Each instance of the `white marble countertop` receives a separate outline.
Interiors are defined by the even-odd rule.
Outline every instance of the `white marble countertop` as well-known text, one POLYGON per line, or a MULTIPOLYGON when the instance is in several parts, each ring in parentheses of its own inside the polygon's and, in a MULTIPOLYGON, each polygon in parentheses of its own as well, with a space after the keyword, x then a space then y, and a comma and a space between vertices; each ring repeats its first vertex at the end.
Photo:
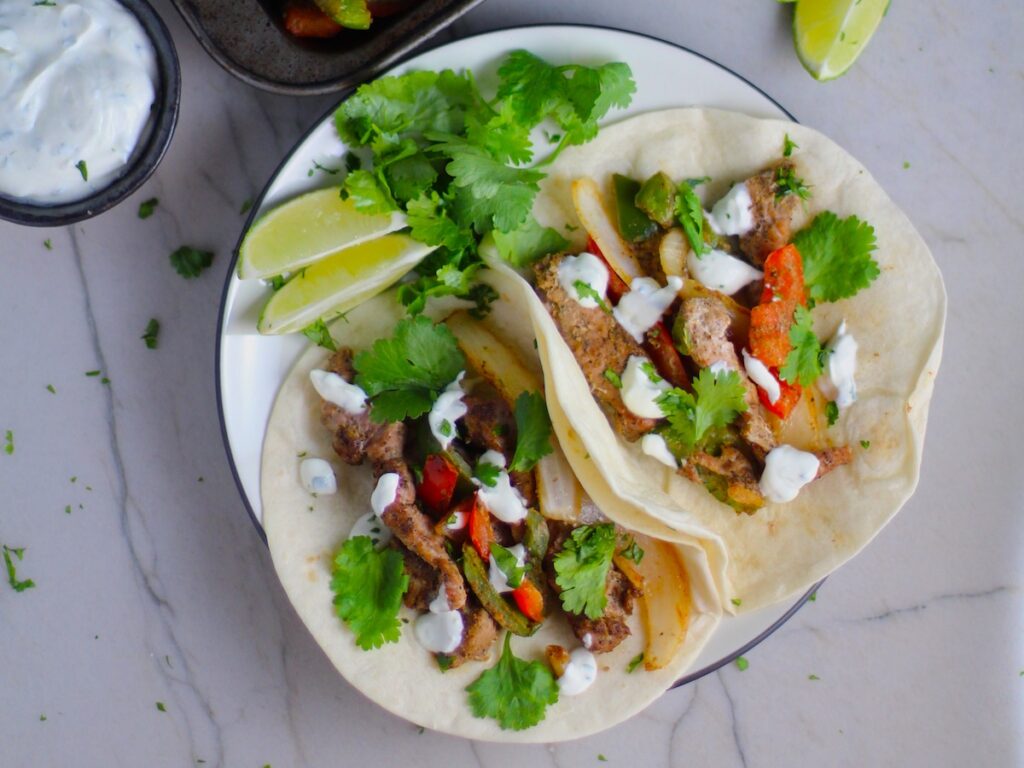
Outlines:
POLYGON ((0 224, 0 430, 13 430, 16 451, 0 455, 0 543, 27 548, 18 572, 37 586, 18 594, 0 580, 0 763, 4 766, 318 766, 322 765, 569 766, 618 765, 1020 765, 1024 760, 1024 471, 1014 430, 1024 427, 1024 358, 1018 338, 1024 329, 1021 179, 1024 175, 1024 11, 1018 3, 897 2, 854 71, 832 84, 814 83, 793 56, 787 9, 769 0, 701 3, 595 0, 489 0, 445 35, 534 22, 587 22, 652 33, 714 58, 766 90, 803 121, 831 135, 864 162, 920 229, 943 270, 950 298, 945 357, 935 394, 920 489, 893 523, 782 629, 749 653, 745 672, 731 665, 663 698, 642 715, 602 735, 551 748, 494 746, 423 732, 368 703, 338 676, 290 609, 237 493, 222 446, 214 393, 214 338, 220 289, 242 221, 238 206, 260 189, 280 157, 332 101, 263 94, 231 78, 208 59, 166 0, 155 2, 174 33, 183 67, 183 110, 173 145, 157 174, 130 201, 91 222, 51 232, 0 224), (168 253, 185 242, 216 251, 215 265, 196 280, 184 281, 169 268, 168 253), (157 351, 139 339, 150 316, 163 324, 157 351), (137 219, 137 203, 155 195, 161 204, 150 220, 137 219))

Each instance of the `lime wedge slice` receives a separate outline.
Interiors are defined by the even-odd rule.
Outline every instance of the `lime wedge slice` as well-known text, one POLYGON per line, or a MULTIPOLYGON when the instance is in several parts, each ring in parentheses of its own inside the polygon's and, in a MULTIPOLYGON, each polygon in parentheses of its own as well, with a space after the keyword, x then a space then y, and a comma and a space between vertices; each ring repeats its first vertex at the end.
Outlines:
POLYGON ((814 78, 820 81, 831 80, 845 73, 855 61, 867 45, 888 8, 889 0, 797 0, 794 16, 793 30, 796 52, 803 65, 814 78))
POLYGON ((299 331, 318 319, 331 320, 391 286, 435 248, 400 234, 388 234, 374 240, 336 252, 303 269, 273 295, 261 313, 257 326, 261 334, 281 334, 299 331))
POLYGON ((407 226, 405 216, 398 212, 388 215, 368 215, 357 211, 352 201, 340 199, 338 188, 326 188, 301 195, 275 208, 255 222, 244 239, 240 249, 238 274, 241 279, 265 278, 294 271, 329 254, 379 237, 407 226))

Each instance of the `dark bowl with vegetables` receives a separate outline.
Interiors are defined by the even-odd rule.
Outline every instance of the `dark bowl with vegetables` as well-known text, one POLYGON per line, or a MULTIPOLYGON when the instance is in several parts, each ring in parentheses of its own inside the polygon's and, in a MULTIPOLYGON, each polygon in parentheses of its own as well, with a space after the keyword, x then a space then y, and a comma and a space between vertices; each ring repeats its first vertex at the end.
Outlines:
MULTIPOLYGON (((117 0, 121 5, 134 16, 152 45, 156 70, 153 101, 148 119, 135 147, 120 173, 108 184, 84 198, 51 204, 38 203, 0 195, 0 219, 28 226, 52 227, 69 225, 98 215, 117 205, 133 193, 154 173, 171 142, 179 113, 181 76, 178 58, 171 34, 158 14, 146 0, 117 0)), ((84 179, 88 171, 85 163, 78 167, 84 179)))

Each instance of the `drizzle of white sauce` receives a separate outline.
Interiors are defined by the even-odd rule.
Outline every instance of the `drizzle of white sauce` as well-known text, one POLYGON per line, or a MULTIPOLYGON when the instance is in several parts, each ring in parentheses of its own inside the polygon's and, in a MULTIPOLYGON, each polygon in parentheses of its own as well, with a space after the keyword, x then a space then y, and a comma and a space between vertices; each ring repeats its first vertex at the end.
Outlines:
POLYGON ((654 368, 652 362, 645 357, 634 355, 629 358, 622 376, 622 385, 621 394, 623 402, 630 411, 638 416, 646 418, 663 418, 664 414, 656 401, 659 396, 670 389, 668 383, 659 377, 654 382, 647 373, 654 368))
POLYGON ((744 362, 744 367, 749 378, 764 391, 770 403, 775 404, 781 396, 781 386, 779 382, 763 362, 743 349, 742 353, 744 362))
POLYGON ((577 287, 577 281, 585 284, 605 301, 609 276, 607 268, 599 257, 586 251, 576 256, 567 256, 559 263, 557 275, 559 284, 567 294, 585 308, 595 308, 599 306, 598 302, 591 296, 581 296, 577 287))
POLYGON ((448 602, 445 583, 443 579, 438 592, 429 605, 429 612, 421 615, 415 620, 414 631, 417 640, 423 648, 434 653, 450 653, 456 650, 462 642, 464 626, 462 615, 457 611, 451 610, 448 602))
POLYGON ((745 262, 721 250, 715 249, 700 256, 691 250, 687 257, 687 264, 690 274, 704 286, 728 295, 734 294, 750 283, 763 277, 763 273, 745 262))
POLYGON ((760 489, 765 498, 774 503, 785 503, 794 500, 801 489, 815 479, 821 462, 815 454, 801 451, 789 445, 782 444, 771 450, 766 456, 764 471, 759 483, 760 489))
POLYGON ((307 458, 300 463, 300 479, 304 488, 311 493, 319 495, 330 495, 337 492, 337 481, 332 467, 326 460, 319 458, 307 458))
MULTIPOLYGON (((496 558, 492 555, 489 561, 489 579, 491 584, 498 593, 512 592, 514 588, 508 582, 508 575, 499 566, 496 558)), ((518 544, 507 548, 515 558, 517 566, 524 567, 526 559, 526 550, 524 544, 518 544)))
POLYGON ((596 680, 597 672, 597 664, 594 655, 586 648, 576 648, 570 654, 570 659, 558 681, 560 694, 571 696, 579 695, 588 689, 596 680))
POLYGON ((378 479, 370 500, 371 508, 374 514, 380 517, 386 508, 392 504, 396 499, 400 478, 397 473, 384 473, 378 479))
POLYGON ((744 235, 754 227, 754 218, 752 210, 753 202, 746 183, 742 182, 734 185, 713 207, 711 212, 708 216, 708 220, 715 232, 721 235, 744 235))
POLYGON ((461 371, 457 376, 455 380, 451 382, 435 401, 428 415, 428 424, 433 435, 443 449, 447 450, 456 435, 456 421, 466 415, 468 409, 462 399, 466 392, 462 388, 461 383, 465 375, 465 371, 461 371))
POLYGON ((857 392, 855 380, 856 367, 857 343, 853 336, 847 330, 845 319, 826 346, 827 355, 823 373, 818 383, 819 388, 826 397, 835 402, 839 409, 843 409, 853 404, 857 398, 857 392))
POLYGON ((348 382, 338 374, 314 368, 309 374, 311 383, 321 398, 332 403, 348 413, 355 415, 363 414, 367 408, 367 395, 359 386, 348 382))
POLYGON ((683 278, 676 276, 668 276, 666 286, 662 287, 652 278, 644 277, 635 277, 630 286, 630 290, 622 296, 613 311, 613 315, 620 325, 638 342, 642 342, 646 332, 657 323, 676 299, 683 284, 683 278))
POLYGON ((520 493, 511 484, 510 476, 505 469, 505 458, 498 451, 488 450, 480 457, 479 462, 490 464, 501 468, 494 486, 488 486, 477 478, 473 479, 474 484, 478 486, 478 499, 488 511, 501 521, 509 524, 519 522, 525 518, 528 510, 525 501, 520 493))
POLYGON ((663 464, 673 469, 678 468, 678 463, 675 457, 669 449, 665 440, 661 435, 654 433, 648 433, 641 438, 641 449, 643 453, 653 458, 663 464))

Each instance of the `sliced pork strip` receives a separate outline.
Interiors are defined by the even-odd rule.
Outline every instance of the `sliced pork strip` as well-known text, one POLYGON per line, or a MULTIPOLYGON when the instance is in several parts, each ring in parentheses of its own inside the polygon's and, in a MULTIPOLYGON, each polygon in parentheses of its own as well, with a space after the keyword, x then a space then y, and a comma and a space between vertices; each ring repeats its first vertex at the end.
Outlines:
POLYGON ((487 611, 475 603, 468 603, 461 611, 464 627, 462 642, 450 656, 452 668, 457 667, 466 662, 485 660, 490 656, 490 651, 498 636, 498 626, 487 611))
POLYGON ((849 446, 840 446, 816 451, 815 454, 819 460, 819 468, 815 479, 819 479, 833 470, 841 466, 851 463, 853 458, 852 451, 849 446))
POLYGON ((753 229, 740 237, 740 249, 754 265, 760 267, 771 252, 789 243, 791 239, 791 219, 796 210, 799 199, 795 194, 786 194, 777 198, 776 174, 781 170, 786 172, 794 168, 792 161, 784 160, 776 165, 748 179, 746 185, 752 201, 751 207, 754 223, 753 229))
POLYGON ((760 490, 758 480, 751 462, 747 457, 733 446, 726 446, 718 457, 702 452, 696 452, 689 457, 686 465, 679 470, 680 474, 698 483, 702 482, 697 467, 723 478, 726 483, 726 493, 729 500, 742 507, 754 509, 764 506, 765 500, 760 490))
MULTIPOLYGON (((469 444, 482 450, 495 450, 505 457, 506 463, 510 463, 514 454, 517 437, 515 418, 511 407, 506 401, 497 395, 489 396, 474 393, 464 396, 463 401, 468 410, 462 420, 466 433, 466 439, 469 444)), ((536 505, 536 490, 533 472, 510 472, 511 483, 523 497, 528 507, 536 505)))

